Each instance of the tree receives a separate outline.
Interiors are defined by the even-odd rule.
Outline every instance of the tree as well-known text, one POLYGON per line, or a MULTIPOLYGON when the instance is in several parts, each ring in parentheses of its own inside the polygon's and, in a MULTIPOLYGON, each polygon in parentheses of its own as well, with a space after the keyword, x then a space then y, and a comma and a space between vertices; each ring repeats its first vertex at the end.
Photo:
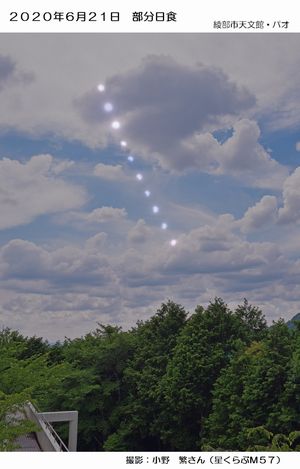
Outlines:
POLYGON ((211 389, 221 370, 228 362, 233 351, 238 337, 236 318, 221 299, 217 298, 206 310, 202 306, 197 307, 195 313, 189 318, 178 339, 173 355, 170 359, 165 374, 160 383, 158 395, 162 410, 157 428, 165 447, 169 450, 196 450, 203 419, 209 413, 211 397, 211 389))
POLYGON ((17 448, 18 446, 16 442, 17 437, 24 435, 35 430, 36 428, 34 424, 26 419, 24 412, 24 406, 28 399, 26 393, 13 394, 7 395, 0 390, 0 451, 11 451, 17 448))
POLYGON ((120 418, 119 427, 116 432, 110 435, 104 446, 106 450, 159 450, 161 446, 160 437, 157 427, 157 420, 162 410, 162 403, 157 400, 158 388, 162 377, 165 373, 168 362, 173 353, 179 333, 186 321, 186 312, 181 306, 171 301, 162 304, 156 315, 144 322, 139 322, 136 329, 132 330, 134 345, 134 352, 132 358, 130 358, 124 371, 125 382, 128 390, 127 398, 123 402, 120 418))
POLYGON ((299 429, 300 413, 300 321, 294 328, 290 328, 290 346, 292 350, 291 358, 286 369, 287 375, 283 391, 277 404, 270 415, 268 425, 276 432, 287 434, 299 429))
POLYGON ((235 314, 237 318, 241 320, 240 328, 244 330, 243 338, 245 342, 249 343, 253 341, 258 341, 266 336, 267 328, 267 323, 262 311, 258 308, 248 303, 247 299, 244 299, 243 304, 238 306, 235 310, 235 314))
POLYGON ((70 340, 66 340, 60 352, 63 356, 63 362, 71 367, 71 371, 67 374, 60 384, 50 395, 47 402, 47 408, 56 410, 69 408, 78 410, 79 414, 78 439, 78 450, 101 451, 108 435, 116 430, 119 424, 119 411, 127 391, 124 382, 123 371, 132 352, 132 338, 130 333, 124 332, 118 326, 100 325, 97 329, 81 338, 70 340))
POLYGON ((247 431, 246 436, 250 445, 247 449, 249 451, 274 451, 278 452, 283 451, 300 451, 300 431, 296 431, 292 432, 287 435, 281 434, 274 434, 262 426, 258 427, 252 428, 247 431))
POLYGON ((265 426, 273 432, 276 428, 272 417, 284 392, 292 350, 290 333, 283 321, 279 321, 269 328, 266 338, 259 342, 254 342, 244 350, 240 351, 222 371, 214 386, 213 395, 212 410, 205 422, 203 444, 224 450, 242 450, 246 449, 247 433, 250 428, 265 426))

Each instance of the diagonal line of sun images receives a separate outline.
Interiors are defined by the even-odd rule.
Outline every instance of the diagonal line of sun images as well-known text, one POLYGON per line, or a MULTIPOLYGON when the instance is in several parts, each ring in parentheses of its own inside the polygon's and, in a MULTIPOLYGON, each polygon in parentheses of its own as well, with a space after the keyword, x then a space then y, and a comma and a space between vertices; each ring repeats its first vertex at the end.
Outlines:
MULTIPOLYGON (((127 151, 127 160, 130 164, 134 165, 135 159, 128 151, 128 143, 126 140, 122 140, 118 143, 123 150, 127 151)), ((103 108, 106 113, 113 113, 114 107, 113 103, 108 101, 104 103, 103 108)), ((119 120, 111 120, 111 128, 117 131, 121 128, 121 124, 119 120)), ((152 192, 148 187, 144 186, 143 188, 144 192, 143 192, 145 197, 151 200, 152 192)), ((158 205, 151 205, 151 210, 154 215, 160 215, 160 209, 158 205)), ((136 180, 142 184, 144 183, 144 177, 141 172, 137 172, 135 175, 136 180)), ((106 88, 104 84, 99 84, 97 88, 100 93, 106 93, 106 88)), ((162 220, 160 226, 162 230, 166 231, 168 228, 168 223, 162 220)), ((172 238, 169 242, 170 246, 175 247, 177 244, 177 240, 172 238)))

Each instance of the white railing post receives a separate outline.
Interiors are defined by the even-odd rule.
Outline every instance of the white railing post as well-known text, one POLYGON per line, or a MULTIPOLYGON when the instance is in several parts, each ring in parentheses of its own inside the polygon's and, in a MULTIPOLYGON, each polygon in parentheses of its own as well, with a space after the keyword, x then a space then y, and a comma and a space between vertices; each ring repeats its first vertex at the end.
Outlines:
POLYGON ((37 438, 43 451, 69 451, 76 452, 77 448, 78 420, 78 411, 68 411, 46 412, 38 412, 32 404, 29 401, 25 407, 26 414, 28 418, 36 423, 40 429, 37 433, 37 438), (67 448, 50 423, 53 422, 68 422, 69 426, 68 441, 68 448, 67 448))
POLYGON ((59 411, 55 412, 44 412, 37 414, 49 423, 54 422, 69 422, 69 428, 68 451, 77 451, 77 443, 78 421, 78 411, 59 411))
POLYGON ((77 444, 78 424, 78 412, 74 410, 73 415, 74 413, 72 420, 69 421, 69 433, 68 444, 68 448, 70 452, 76 452, 77 450, 77 444))

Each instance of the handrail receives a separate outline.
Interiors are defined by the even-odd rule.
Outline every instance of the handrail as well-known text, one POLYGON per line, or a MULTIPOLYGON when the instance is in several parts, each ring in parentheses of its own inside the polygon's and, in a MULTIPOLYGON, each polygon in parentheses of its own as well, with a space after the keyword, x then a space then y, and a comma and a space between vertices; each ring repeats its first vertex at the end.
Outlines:
POLYGON ((44 417, 36 405, 35 407, 31 402, 27 402, 27 404, 30 409, 34 414, 41 425, 42 422, 45 428, 49 431, 52 436, 62 452, 69 452, 68 448, 52 426, 44 417))
POLYGON ((53 427, 42 415, 38 413, 37 415, 39 420, 42 420, 45 425, 56 441, 61 449, 61 451, 69 452, 69 450, 63 441, 57 433, 53 427))

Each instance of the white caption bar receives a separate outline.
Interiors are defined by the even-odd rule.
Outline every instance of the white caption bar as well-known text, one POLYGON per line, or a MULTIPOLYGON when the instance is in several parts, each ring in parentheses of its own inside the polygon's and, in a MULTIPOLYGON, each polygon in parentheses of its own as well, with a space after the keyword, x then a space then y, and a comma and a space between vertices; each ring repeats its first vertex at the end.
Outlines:
POLYGON ((288 453, 282 452, 247 452, 243 453, 239 452, 174 452, 170 453, 152 452, 126 452, 102 453, 98 452, 90 453, 16 453, 4 453, 0 454, 0 461, 1 467, 16 469, 22 467, 22 469, 38 469, 42 467, 45 469, 64 469, 67 467, 77 468, 88 467, 89 469, 110 468, 126 469, 130 468, 151 469, 159 468, 174 469, 193 467, 213 468, 216 467, 232 467, 237 468, 254 467, 258 467, 287 469, 299 467, 299 453, 295 452, 288 453))
POLYGON ((10 1, 2 1, 0 5, 0 32, 4 33, 37 32, 48 32, 52 33, 63 32, 81 32, 150 33, 162 32, 167 33, 219 32, 234 33, 277 33, 300 32, 300 17, 298 1, 292 0, 265 2, 258 0, 253 0, 246 3, 239 0, 184 0, 120 0, 87 0, 83 1, 65 0, 14 0, 10 1))

